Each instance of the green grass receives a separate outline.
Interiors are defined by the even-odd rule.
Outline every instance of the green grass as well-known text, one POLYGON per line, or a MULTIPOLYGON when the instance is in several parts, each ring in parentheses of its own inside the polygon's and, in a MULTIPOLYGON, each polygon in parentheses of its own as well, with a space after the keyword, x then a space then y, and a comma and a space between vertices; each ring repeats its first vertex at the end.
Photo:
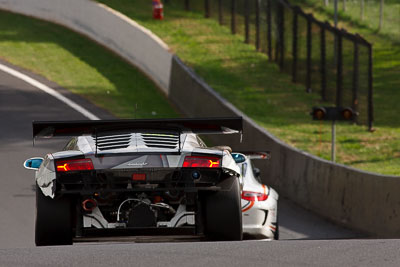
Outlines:
POLYGON ((176 117, 177 114, 153 83, 136 69, 117 56, 102 47, 75 33, 60 26, 23 16, 0 11, 0 57, 11 63, 32 71, 86 98, 97 105, 108 110, 117 117, 126 118, 176 117))
MULTIPOLYGON (((361 19, 361 12, 360 1, 352 1, 346 0, 346 10, 343 10, 343 1, 339 1, 338 12, 339 27, 342 26, 347 29, 354 30, 368 34, 372 33, 396 43, 400 43, 400 1, 396 0, 384 0, 384 9, 383 24, 381 29, 379 29, 380 0, 364 0, 364 17, 361 19), (351 26, 347 23, 351 22, 351 26)), ((291 3, 300 5, 307 8, 311 8, 314 14, 318 16, 325 15, 324 18, 333 22, 334 9, 333 5, 334 1, 329 1, 329 5, 325 7, 323 0, 292 0, 291 3)))
MULTIPOLYGON (((277 65, 268 62, 264 54, 256 53, 254 47, 243 43, 243 36, 232 36, 228 28, 219 26, 215 20, 205 19, 200 12, 186 12, 182 9, 183 1, 177 1, 165 7, 165 21, 156 21, 151 18, 151 2, 144 0, 101 0, 101 2, 125 14, 151 30, 165 41, 177 55, 219 93, 269 131, 289 144, 326 159, 330 158, 330 123, 312 122, 309 113, 312 106, 320 104, 318 95, 306 94, 303 86, 292 84, 290 75, 279 72, 277 65)), ((366 132, 366 127, 339 123, 337 127, 337 161, 353 167, 385 174, 400 175, 400 122, 397 118, 397 103, 400 99, 400 88, 398 76, 400 50, 396 44, 388 50, 385 42, 385 49, 375 51, 375 124, 376 132, 366 132)))

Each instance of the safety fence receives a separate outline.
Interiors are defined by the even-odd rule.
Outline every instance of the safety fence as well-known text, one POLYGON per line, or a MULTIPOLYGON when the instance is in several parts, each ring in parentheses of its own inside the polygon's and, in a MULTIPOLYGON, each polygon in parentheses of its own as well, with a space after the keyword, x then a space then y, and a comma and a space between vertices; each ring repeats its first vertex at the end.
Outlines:
POLYGON ((276 62, 281 70, 291 74, 293 82, 304 84, 307 92, 315 92, 320 94, 322 101, 339 106, 351 107, 360 114, 355 122, 367 125, 370 130, 373 124, 373 74, 372 45, 360 36, 334 27, 327 22, 318 21, 312 14, 306 14, 300 7, 291 5, 287 0, 168 0, 167 2, 181 2, 186 10, 191 11, 204 12, 205 17, 217 19, 221 25, 230 27, 232 34, 243 34, 246 43, 254 44, 257 50, 267 54, 270 60, 276 62))
POLYGON ((342 18, 346 20, 375 32, 381 35, 387 36, 389 40, 396 42, 400 42, 400 0, 342 0, 338 1, 332 0, 296 0, 296 3, 300 1, 330 16, 333 16, 335 11, 335 1, 337 5, 338 15, 339 21, 342 18))

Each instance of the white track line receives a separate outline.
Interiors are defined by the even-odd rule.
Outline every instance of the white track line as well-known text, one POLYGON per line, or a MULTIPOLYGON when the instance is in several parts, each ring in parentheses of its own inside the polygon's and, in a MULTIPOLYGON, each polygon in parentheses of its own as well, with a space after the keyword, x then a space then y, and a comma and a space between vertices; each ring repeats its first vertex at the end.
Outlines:
POLYGON ((1 70, 17 78, 22 80, 31 85, 39 89, 61 101, 86 117, 91 120, 99 120, 99 117, 96 116, 83 107, 79 105, 73 101, 67 98, 53 89, 26 75, 13 69, 9 68, 9 67, 2 64, 0 64, 0 70, 1 70))

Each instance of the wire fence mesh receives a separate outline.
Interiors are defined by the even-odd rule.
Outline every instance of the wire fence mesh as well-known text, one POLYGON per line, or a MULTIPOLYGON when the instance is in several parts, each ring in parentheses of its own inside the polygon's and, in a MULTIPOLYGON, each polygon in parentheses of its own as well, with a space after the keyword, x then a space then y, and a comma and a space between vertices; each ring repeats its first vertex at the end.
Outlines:
POLYGON ((220 24, 231 28, 231 33, 243 35, 246 43, 253 44, 257 50, 268 55, 270 61, 276 62, 281 70, 292 75, 293 82, 304 84, 306 93, 317 93, 321 96, 321 100, 332 105, 352 108, 359 112, 356 122, 360 124, 366 124, 371 130, 373 123, 373 105, 372 96, 373 92, 372 69, 372 44, 358 35, 351 34, 342 29, 335 28, 328 23, 317 20, 311 14, 307 14, 298 6, 291 5, 287 0, 174 0, 182 2, 186 10, 204 12, 204 16, 216 19, 220 24))
MULTIPOLYGON (((382 34, 388 35, 400 42, 400 0, 338 0, 338 11, 340 17, 345 17, 353 22, 361 25, 375 31, 378 31, 382 34)), ((334 12, 334 4, 335 0, 292 0, 292 4, 297 2, 302 3, 306 2, 310 6, 316 7, 320 10, 325 10, 328 14, 332 16, 334 12)))

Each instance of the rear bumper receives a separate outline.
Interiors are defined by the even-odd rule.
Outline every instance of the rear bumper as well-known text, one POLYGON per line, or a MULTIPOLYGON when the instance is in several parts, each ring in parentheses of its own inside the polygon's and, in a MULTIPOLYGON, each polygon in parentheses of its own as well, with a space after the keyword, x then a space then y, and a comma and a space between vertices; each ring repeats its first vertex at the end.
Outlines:
POLYGON ((160 192, 174 190, 178 190, 184 192, 215 191, 225 190, 218 184, 230 175, 223 174, 222 168, 209 169, 197 168, 159 169, 141 169, 111 170, 100 170, 62 174, 58 173, 56 190, 57 194, 91 194, 101 192, 114 192, 118 193, 159 191, 160 192), (132 176, 139 173, 147 178, 141 180, 134 180, 132 176), (199 174, 199 177, 195 179, 193 173, 199 174))
POLYGON ((260 202, 256 202, 252 208, 246 210, 242 213, 243 223, 243 231, 245 235, 249 235, 256 238, 269 238, 273 239, 276 229, 277 217, 277 213, 276 206, 271 207, 268 211, 260 202))
POLYGON ((268 211, 259 209, 253 209, 243 213, 243 233, 252 237, 265 239, 266 238, 273 238, 274 234, 274 232, 269 228, 268 219, 268 211))
POLYGON ((202 191, 211 191, 209 192, 224 190, 218 186, 210 186, 208 187, 172 187, 154 188, 150 187, 146 188, 145 187, 141 188, 131 188, 121 189, 113 188, 109 189, 105 188, 101 189, 74 189, 76 190, 70 189, 66 190, 61 188, 58 192, 58 195, 91 195, 95 193, 118 193, 141 192, 167 192, 172 190, 177 191, 188 193, 194 193, 202 191))

